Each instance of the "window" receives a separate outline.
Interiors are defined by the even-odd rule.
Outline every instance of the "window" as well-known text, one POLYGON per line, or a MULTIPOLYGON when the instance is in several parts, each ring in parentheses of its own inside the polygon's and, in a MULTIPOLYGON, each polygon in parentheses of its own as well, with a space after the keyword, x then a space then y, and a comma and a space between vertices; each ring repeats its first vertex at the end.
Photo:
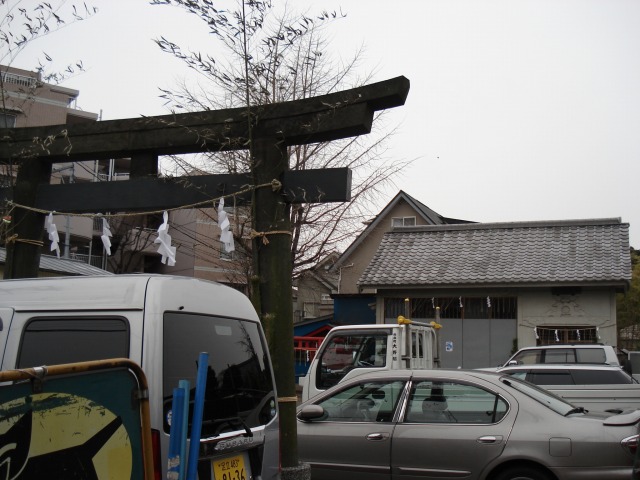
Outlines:
MULTIPOLYGON (((418 318, 424 319, 435 318, 435 308, 440 307, 440 319, 517 319, 517 297, 489 297, 489 302, 485 297, 445 297, 411 298, 409 304, 409 313, 408 317, 413 319, 418 318)), ((405 301, 404 297, 388 297, 384 299, 385 319, 395 319, 400 315, 407 316, 405 301)))
POLYGON ((18 357, 17 368, 21 368, 113 358, 129 358, 129 324, 124 318, 84 317, 81 318, 35 318, 28 323, 25 329, 18 357))
POLYGON ((320 355, 319 363, 322 367, 317 369, 317 382, 318 388, 325 389, 337 384, 351 370, 358 367, 384 367, 386 363, 386 350, 388 331, 379 332, 351 333, 346 332, 333 335, 328 341, 327 346, 320 355))
POLYGON ((424 358, 423 341, 424 334, 421 332, 412 332, 411 336, 412 348, 412 358, 424 358))
POLYGON ((568 370, 552 370, 538 371, 532 370, 527 376, 526 380, 537 385, 573 385, 574 383, 572 376, 568 370))
POLYGON ((220 242, 220 259, 225 260, 233 260, 234 258, 234 251, 230 252, 226 252, 225 244, 222 242, 220 242))
POLYGON ((607 364, 606 354, 603 348, 599 347, 589 348, 548 348, 540 347, 542 348, 524 350, 514 355, 508 364, 513 364, 524 365, 541 363, 548 364, 607 364))
POLYGON ((312 302, 303 302, 303 318, 311 318, 315 317, 315 304, 312 302))
POLYGON ((391 220, 391 226, 394 227, 411 226, 415 226, 416 224, 416 217, 393 217, 391 220))
POLYGON ((560 326, 554 326, 536 327, 537 341, 537 345, 572 344, 590 344, 597 343, 599 337, 596 327, 567 327, 565 324, 560 326))
POLYGON ((545 351, 544 356, 544 363, 558 363, 562 364, 569 363, 576 363, 575 349, 550 349, 545 351))
POLYGON ((412 423, 453 423, 476 424, 489 424, 499 422, 509 409, 506 401, 496 394, 473 385, 459 383, 424 380, 416 383, 412 388, 405 418, 405 422, 412 423))
POLYGON ((525 350, 513 356, 511 360, 507 363, 511 364, 522 365, 526 365, 542 363, 540 350, 525 350))
POLYGON ((509 375, 515 378, 522 380, 526 380, 527 372, 525 371, 517 371, 513 372, 505 372, 509 375))
POLYGON ((0 187, 10 187, 13 185, 14 177, 13 177, 9 175, 0 175, 0 187))
POLYGON ((524 382, 512 377, 507 378, 502 378, 501 381, 503 384, 520 392, 559 414, 564 415, 576 408, 570 403, 569 403, 562 398, 551 393, 529 382, 524 382))
POLYGON ((324 304, 331 304, 333 303, 333 299, 331 298, 330 294, 323 293, 322 295, 321 293, 321 303, 324 304))
POLYGON ((393 420, 393 415, 404 386, 404 382, 398 380, 385 382, 363 382, 340 391, 317 404, 325 409, 325 416, 319 421, 354 422, 389 422, 393 420))
POLYGON ((201 439, 222 433, 265 425, 276 415, 275 390, 265 345, 257 323, 203 315, 167 312, 164 316, 163 370, 164 426, 165 432, 169 433, 169 425, 166 420, 171 407, 173 390, 183 378, 190 381, 192 401, 194 397, 199 352, 209 352, 209 358, 201 439))
POLYGON ((517 378, 524 379, 536 385, 587 385, 610 384, 628 384, 635 383, 633 378, 620 369, 616 368, 605 370, 570 369, 556 369, 552 370, 534 369, 528 371, 510 372, 506 373, 517 378))
POLYGON ((581 363, 602 364, 607 363, 606 356, 603 348, 581 348, 576 350, 577 363, 581 363))
POLYGON ((626 384, 635 383, 633 378, 621 370, 612 369, 610 370, 584 370, 573 370, 572 373, 575 383, 584 385, 597 384, 626 384))
POLYGON ((0 128, 15 128, 17 116, 15 114, 11 114, 6 112, 0 112, 0 128))

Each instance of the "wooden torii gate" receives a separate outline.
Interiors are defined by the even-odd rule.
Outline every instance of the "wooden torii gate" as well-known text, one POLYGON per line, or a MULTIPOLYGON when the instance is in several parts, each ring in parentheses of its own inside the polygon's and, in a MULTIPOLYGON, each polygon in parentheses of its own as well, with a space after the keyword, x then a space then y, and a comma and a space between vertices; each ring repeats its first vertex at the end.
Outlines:
POLYGON ((281 460, 283 468, 296 468, 298 463, 295 416, 295 382, 294 378, 291 243, 289 214, 290 204, 346 201, 350 199, 351 178, 349 169, 289 171, 287 146, 334 140, 370 133, 375 111, 403 105, 409 92, 409 80, 403 76, 385 81, 322 96, 287 102, 252 107, 88 123, 0 130, 0 163, 20 165, 14 189, 0 189, 0 200, 30 208, 14 208, 9 234, 14 240, 8 244, 4 278, 37 277, 41 248, 31 241, 41 241, 44 235, 44 211, 75 213, 131 212, 170 209, 211 199, 237 191, 247 184, 261 185, 278 179, 282 187, 278 189, 255 189, 251 199, 242 197, 237 200, 252 201, 255 231, 271 235, 267 246, 259 237, 253 240, 254 266, 256 279, 254 304, 262 320, 268 324, 275 345, 271 345, 281 417, 281 460), (247 174, 213 175, 166 179, 158 178, 158 155, 248 149, 250 144, 253 156, 253 171, 247 174), (84 184, 49 185, 53 163, 131 157, 130 180, 84 184), (252 123, 251 135, 249 128, 249 115, 252 123))

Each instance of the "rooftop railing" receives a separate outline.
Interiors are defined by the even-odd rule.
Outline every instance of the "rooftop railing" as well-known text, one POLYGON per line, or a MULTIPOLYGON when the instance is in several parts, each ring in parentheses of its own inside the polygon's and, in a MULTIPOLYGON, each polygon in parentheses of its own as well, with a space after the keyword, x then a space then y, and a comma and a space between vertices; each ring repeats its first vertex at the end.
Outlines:
POLYGON ((7 72, 0 72, 1 77, 4 84, 13 84, 30 88, 36 87, 37 83, 37 79, 33 77, 21 75, 13 73, 7 72))

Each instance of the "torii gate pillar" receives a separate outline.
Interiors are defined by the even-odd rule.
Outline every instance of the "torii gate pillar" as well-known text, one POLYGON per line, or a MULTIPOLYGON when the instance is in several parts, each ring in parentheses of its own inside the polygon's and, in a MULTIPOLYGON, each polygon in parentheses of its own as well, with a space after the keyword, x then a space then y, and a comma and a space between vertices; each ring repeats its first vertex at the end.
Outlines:
MULTIPOLYGON (((253 302, 262 320, 270 345, 294 345, 292 299, 292 268, 290 206, 280 192, 265 188, 255 190, 252 204, 255 234, 252 245, 252 251, 254 255, 254 277, 252 281, 253 302)), ((296 465, 298 460, 295 411, 296 407, 295 374, 290 374, 295 371, 293 350, 284 352, 277 351, 272 348, 272 359, 277 388, 280 414, 281 456, 282 465, 296 465)), ((255 140, 253 151, 256 160, 253 170, 255 184, 265 184, 275 178, 281 178, 288 167, 288 160, 286 148, 274 138, 261 137, 255 140)))

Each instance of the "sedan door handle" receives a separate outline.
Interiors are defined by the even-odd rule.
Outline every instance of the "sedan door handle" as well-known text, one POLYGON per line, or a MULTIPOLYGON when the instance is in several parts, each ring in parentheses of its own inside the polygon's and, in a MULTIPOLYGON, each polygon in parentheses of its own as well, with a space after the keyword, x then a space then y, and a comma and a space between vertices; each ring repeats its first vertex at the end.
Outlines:
POLYGON ((389 437, 389 433, 371 433, 366 436, 366 439, 372 441, 381 441, 385 440, 389 437))
POLYGON ((501 442, 503 437, 501 436, 482 436, 484 437, 479 437, 477 440, 478 443, 485 444, 492 444, 499 443, 501 442))

